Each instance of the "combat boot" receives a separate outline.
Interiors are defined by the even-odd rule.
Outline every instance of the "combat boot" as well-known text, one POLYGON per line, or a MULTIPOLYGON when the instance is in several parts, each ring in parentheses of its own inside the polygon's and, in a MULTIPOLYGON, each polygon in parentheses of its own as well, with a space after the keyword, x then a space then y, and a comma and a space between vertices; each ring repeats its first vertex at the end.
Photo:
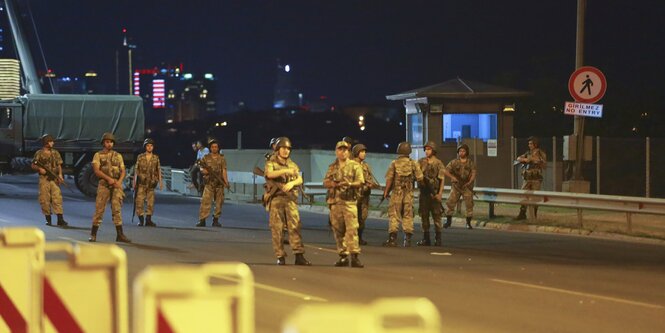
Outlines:
POLYGON ((144 217, 143 215, 139 215, 138 217, 139 219, 138 226, 144 226, 144 217))
POLYGON ((295 260, 294 264, 297 265, 311 266, 311 263, 303 256, 305 255, 301 253, 297 253, 296 255, 295 253, 295 260))
POLYGON ((467 217, 466 220, 466 228, 469 229, 473 229, 473 226, 472 228, 471 223, 472 217, 467 217))
POLYGON ((364 266, 360 260, 359 259, 359 254, 355 253, 353 254, 351 254, 351 267, 359 268, 363 268, 364 266))
POLYGON ((117 235, 116 240, 116 242, 120 242, 131 243, 131 240, 129 239, 124 235, 122 225, 117 225, 116 228, 117 235))
POLYGON ((441 231, 436 231, 435 236, 435 241, 434 245, 437 246, 441 246, 442 244, 442 235, 441 231))
POLYGON ((279 257, 278 257, 277 261, 277 265, 286 265, 285 257, 283 256, 279 257))
POLYGON ((214 217, 213 219, 212 226, 215 227, 221 227, 223 226, 219 223, 219 219, 218 217, 214 217))
POLYGON ((364 229, 358 229, 359 243, 359 245, 367 245, 368 243, 363 238, 363 233, 364 229))
POLYGON ((404 247, 411 247, 412 243, 411 241, 412 237, 412 233, 405 233, 403 244, 404 247))
POLYGON ((45 215, 45 219, 46 221, 45 225, 48 226, 52 226, 52 220, 51 215, 45 215))
POLYGON ((389 238, 385 241, 384 241, 382 245, 386 247, 395 247, 397 246, 396 241, 397 234, 396 232, 393 232, 389 233, 389 238))
POLYGON ((512 220, 523 220, 527 219, 526 212, 526 206, 522 206, 521 205, 519 214, 512 220))
POLYGON ((57 214, 57 225, 60 227, 67 227, 68 225, 68 224, 64 219, 63 214, 57 214))
POLYGON ((91 234, 89 238, 89 242, 96 242, 97 230, 98 232, 99 226, 95 225, 93 225, 91 230, 91 234))
POLYGON ((430 237, 430 233, 429 231, 425 231, 422 240, 417 242, 417 245, 420 246, 430 246, 431 244, 430 237))
POLYGON ((146 221, 145 226, 150 227, 154 227, 158 226, 152 221, 152 215, 146 215, 146 221))
POLYGON ((443 226, 445 228, 449 228, 451 226, 452 222, 452 216, 446 216, 446 221, 443 226))
POLYGON ((205 219, 202 219, 194 226, 199 227, 204 227, 206 226, 206 222, 205 219))
POLYGON ((344 267, 349 266, 349 260, 347 255, 345 254, 341 254, 340 253, 339 258, 335 264, 333 265, 336 267, 344 267))

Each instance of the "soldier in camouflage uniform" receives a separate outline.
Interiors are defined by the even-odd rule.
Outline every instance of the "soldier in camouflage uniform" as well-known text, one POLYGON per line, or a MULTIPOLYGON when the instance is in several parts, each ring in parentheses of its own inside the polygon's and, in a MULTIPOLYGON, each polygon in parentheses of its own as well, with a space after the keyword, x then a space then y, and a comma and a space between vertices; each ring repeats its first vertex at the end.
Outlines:
POLYGON ((93 169, 95 174, 99 180, 97 191, 95 211, 92 222, 91 235, 89 239, 90 242, 96 242, 96 235, 102 220, 107 203, 111 201, 112 218, 116 228, 117 235, 116 242, 132 242, 123 234, 121 209, 123 203, 124 195, 122 183, 126 173, 125 167, 122 155, 113 150, 115 142, 115 136, 111 133, 104 133, 102 137, 103 150, 95 153, 92 162, 93 169))
POLYGON ((154 210, 155 189, 159 183, 160 190, 163 190, 163 186, 159 156, 153 153, 154 147, 154 140, 147 138, 143 144, 145 151, 137 157, 133 182, 135 194, 135 204, 136 208, 135 213, 139 219, 138 226, 143 226, 145 221, 145 226, 154 227, 157 225, 152 221, 152 217, 154 210))
POLYGON ((420 246, 431 246, 430 233, 430 214, 435 225, 435 246, 441 246, 442 218, 443 209, 442 204, 442 197, 444 188, 445 168, 444 164, 436 156, 436 144, 430 140, 424 145, 425 157, 420 159, 418 163, 423 172, 424 178, 424 186, 420 187, 419 210, 422 222, 423 235, 423 239, 416 244, 420 246))
POLYGON ((219 221, 222 211, 222 207, 224 200, 224 189, 229 187, 226 163, 224 155, 219 153, 220 150, 218 140, 212 139, 207 143, 210 149, 210 153, 206 155, 199 161, 201 171, 204 176, 204 181, 205 185, 202 196, 199 214, 199 222, 195 225, 198 227, 205 227, 206 223, 206 219, 210 214, 212 205, 214 200, 213 227, 221 227, 219 221))
MULTIPOLYGON (((277 142, 280 138, 276 137, 272 137, 270 141, 269 146, 272 150, 264 155, 266 162, 269 161, 272 156, 276 154, 276 144, 277 142)), ((284 245, 289 245, 288 228, 286 224, 285 223, 284 225, 282 241, 284 245)), ((267 184, 264 184, 264 190, 266 190, 266 188, 267 184)), ((286 137, 281 137, 281 138, 285 138, 286 137)))
POLYGON ((57 214, 57 226, 65 227, 69 224, 64 220, 63 215, 62 197, 59 185, 65 182, 62 173, 62 165, 63 161, 58 151, 53 148, 54 144, 54 139, 50 134, 46 134, 41 137, 43 148, 37 151, 34 156, 31 168, 39 173, 39 201, 41 208, 46 220, 46 225, 51 226, 52 224, 51 213, 57 214))
POLYGON ((461 195, 465 203, 466 213, 466 229, 472 229, 471 222, 473 215, 473 185, 476 178, 476 165, 468 156, 469 148, 466 144, 462 144, 457 149, 458 157, 448 163, 444 172, 447 177, 451 178, 451 191, 446 203, 447 208, 446 215, 446 221, 444 228, 450 227, 454 210, 461 195))
POLYGON ((398 158, 391 163, 386 173, 386 187, 384 191, 384 199, 390 197, 388 212, 389 214, 389 238, 383 244, 383 246, 397 246, 396 239, 399 225, 401 221, 401 225, 405 235, 403 246, 407 247, 411 246, 411 240, 413 232, 413 190, 415 181, 421 184, 423 180, 423 174, 417 162, 409 158, 412 150, 409 142, 401 142, 398 146, 397 150, 398 158))
MULTIPOLYGON (((536 191, 541 189, 543 177, 543 171, 546 165, 546 155, 544 151, 539 148, 539 142, 537 138, 532 136, 528 140, 529 151, 524 154, 517 157, 516 161, 522 164, 522 176, 524 180, 522 188, 524 190, 536 191)), ((527 206, 521 205, 519 214, 514 220, 523 220, 527 218, 526 213, 527 206)), ((537 215, 538 206, 534 206, 534 215, 537 215)))
POLYGON ((357 204, 360 189, 365 183, 362 166, 357 162, 349 158, 350 143, 340 140, 336 145, 336 161, 330 165, 324 178, 323 184, 328 190, 327 202, 330 208, 330 219, 336 242, 339 258, 334 266, 340 267, 349 265, 349 253, 351 256, 350 266, 360 268, 364 267, 359 258, 360 248, 358 234, 358 209, 357 204))
POLYGON ((265 164, 264 172, 267 184, 266 193, 264 199, 269 212, 269 223, 271 231, 273 249, 276 256, 278 265, 286 265, 286 254, 283 247, 283 230, 285 223, 288 229, 289 242, 295 257, 294 265, 301 265, 310 266, 311 264, 304 256, 304 249, 300 232, 301 224, 297 204, 298 191, 296 188, 303 183, 298 165, 290 159, 290 155, 292 147, 291 141, 285 137, 280 137, 276 143, 276 151, 265 164))
POLYGON ((359 226, 358 229, 359 245, 366 245, 367 243, 363 238, 363 234, 366 220, 368 216, 369 204, 371 192, 372 188, 379 188, 380 186, 376 180, 368 163, 365 161, 367 149, 365 145, 361 144, 356 144, 352 149, 354 160, 360 164, 363 170, 363 175, 365 182, 360 189, 359 198, 357 202, 358 210, 358 222, 359 226))

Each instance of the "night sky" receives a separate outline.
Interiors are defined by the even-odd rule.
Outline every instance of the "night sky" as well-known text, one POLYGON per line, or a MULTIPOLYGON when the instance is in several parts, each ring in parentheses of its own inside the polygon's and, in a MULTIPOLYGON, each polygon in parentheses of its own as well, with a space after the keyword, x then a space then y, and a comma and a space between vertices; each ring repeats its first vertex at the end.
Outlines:
MULTIPOLYGON (((338 105, 385 103, 385 95, 441 82, 459 76, 466 79, 511 86, 545 95, 562 105, 569 97, 566 86, 569 74, 574 70, 576 0, 506 1, 469 0, 403 1, 195 1, 98 1, 32 1, 32 7, 48 65, 59 73, 73 76, 92 68, 112 79, 115 44, 119 43, 121 27, 126 27, 137 45, 141 66, 150 67, 161 62, 184 63, 186 71, 215 73, 219 80, 219 102, 222 107, 240 99, 253 108, 270 108, 277 58, 290 65, 306 97, 325 95, 338 105), (554 91, 544 91, 539 82, 554 82, 554 91)), ((665 0, 606 1, 588 0, 585 64, 596 66, 605 72, 609 85, 605 100, 606 110, 632 108, 663 113, 664 109, 665 44, 664 40, 665 0)))

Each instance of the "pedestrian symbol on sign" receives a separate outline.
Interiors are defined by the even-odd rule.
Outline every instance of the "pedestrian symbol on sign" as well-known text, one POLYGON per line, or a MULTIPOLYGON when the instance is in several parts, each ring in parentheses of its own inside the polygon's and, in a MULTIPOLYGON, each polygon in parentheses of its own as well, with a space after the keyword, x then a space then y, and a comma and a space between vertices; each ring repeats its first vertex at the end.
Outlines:
POLYGON ((587 80, 583 81, 583 86, 579 93, 582 94, 584 90, 588 90, 588 95, 591 95, 591 86, 593 86, 593 82, 589 77, 589 75, 586 75, 587 80))

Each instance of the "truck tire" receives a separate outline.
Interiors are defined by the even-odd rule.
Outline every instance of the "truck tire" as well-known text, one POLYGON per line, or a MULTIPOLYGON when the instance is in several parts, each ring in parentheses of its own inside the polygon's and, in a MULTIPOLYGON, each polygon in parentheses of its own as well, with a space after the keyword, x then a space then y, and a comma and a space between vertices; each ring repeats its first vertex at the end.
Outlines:
POLYGON ((99 181, 93 170, 92 163, 88 162, 80 169, 76 175, 76 185, 79 190, 84 194, 89 197, 95 197, 97 192, 97 186, 99 181))
POLYGON ((27 157, 14 157, 11 161, 10 163, 12 171, 18 173, 30 173, 34 172, 31 167, 32 161, 32 159, 27 157))

